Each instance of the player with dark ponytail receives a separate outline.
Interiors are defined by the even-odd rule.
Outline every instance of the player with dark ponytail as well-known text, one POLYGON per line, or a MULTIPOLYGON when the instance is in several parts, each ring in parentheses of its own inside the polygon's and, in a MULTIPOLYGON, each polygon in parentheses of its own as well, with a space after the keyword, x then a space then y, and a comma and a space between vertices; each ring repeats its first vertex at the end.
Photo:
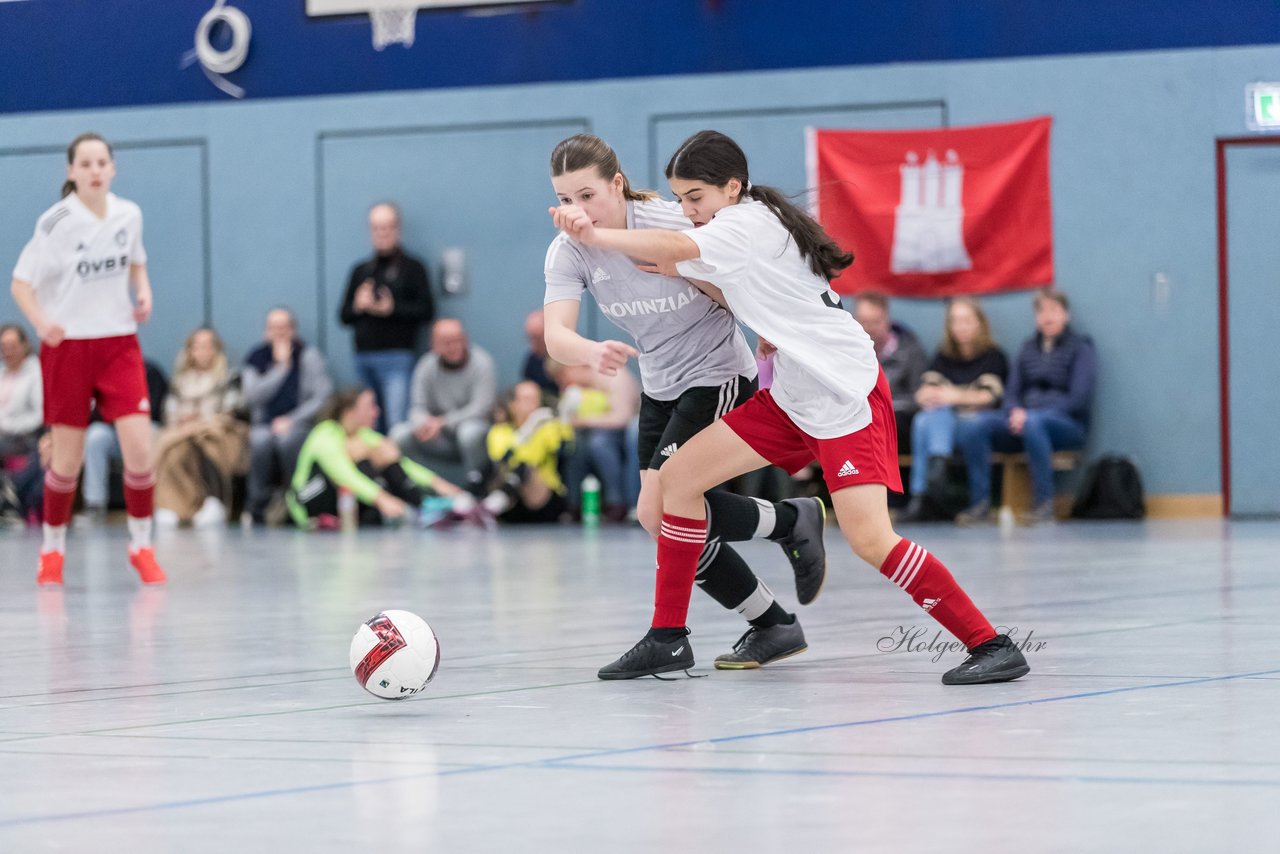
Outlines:
MULTIPOLYGON (((716 484, 772 463, 794 472, 816 460, 821 464, 841 528, 854 553, 880 571, 966 646, 970 656, 942 676, 945 684, 1001 682, 1021 677, 1030 670, 1012 639, 996 631, 939 559, 894 531, 887 508, 887 490, 902 491, 892 399, 869 336, 842 307, 828 280, 853 262, 819 225, 773 189, 752 184, 745 154, 731 138, 714 131, 702 131, 686 140, 669 160, 665 175, 693 228, 682 231, 603 228, 576 206, 552 209, 553 222, 579 244, 647 260, 649 269, 710 282, 739 320, 756 332, 775 353, 774 384, 697 434, 668 461, 662 479, 662 521, 655 609, 650 632, 611 667, 634 672, 676 659, 693 663, 686 625, 691 583, 706 533, 705 492, 716 484)), ((758 525, 757 505, 749 498, 728 497, 717 507, 718 523, 727 539, 758 525)))

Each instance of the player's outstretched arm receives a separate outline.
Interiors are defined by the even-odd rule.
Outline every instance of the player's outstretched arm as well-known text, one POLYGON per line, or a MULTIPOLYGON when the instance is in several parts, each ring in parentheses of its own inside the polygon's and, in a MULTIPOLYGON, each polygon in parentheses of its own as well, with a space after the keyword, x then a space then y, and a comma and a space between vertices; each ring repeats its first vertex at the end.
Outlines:
POLYGON ((606 375, 611 376, 626 364, 627 359, 639 355, 634 347, 619 341, 593 341, 578 334, 576 328, 579 315, 580 303, 575 300, 558 300, 544 306, 545 341, 548 353, 554 360, 567 365, 589 365, 606 375))
POLYGON ((699 257, 700 251, 696 243, 682 232, 657 229, 612 229, 595 227, 585 212, 575 206, 563 206, 556 208, 548 208, 554 224, 572 238, 582 243, 621 252, 633 258, 640 259, 659 265, 670 264, 699 257))

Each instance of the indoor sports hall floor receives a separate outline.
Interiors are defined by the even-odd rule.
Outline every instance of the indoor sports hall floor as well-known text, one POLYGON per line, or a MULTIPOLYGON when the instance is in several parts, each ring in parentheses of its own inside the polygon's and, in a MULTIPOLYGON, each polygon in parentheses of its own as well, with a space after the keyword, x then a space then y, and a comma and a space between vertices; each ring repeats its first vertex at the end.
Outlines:
MULTIPOLYGON (((165 533, 157 547, 172 576, 167 590, 140 589, 123 565, 123 526, 72 533, 65 591, 38 591, 33 584, 36 535, 0 532, 0 852, 516 851, 528 852, 967 851, 1273 851, 1280 826, 1280 622, 1280 523, 1179 522, 1070 524, 1008 533, 924 525, 907 531, 948 562, 988 614, 1031 638, 1031 676, 1001 686, 943 687, 938 676, 960 656, 877 649, 901 627, 933 628, 896 588, 854 560, 830 531, 831 569, 824 595, 802 613, 811 651, 756 672, 714 672, 708 665, 737 639, 740 624, 697 593, 691 618, 700 679, 600 683, 594 671, 630 646, 647 625, 653 550, 640 529, 301 534, 290 531, 165 533), (380 702, 357 687, 346 665, 349 638, 362 619, 391 606, 415 611, 433 623, 444 649, 440 672, 426 695, 403 702, 380 702)), ((744 551, 790 606, 795 597, 775 546, 755 543, 744 551)))

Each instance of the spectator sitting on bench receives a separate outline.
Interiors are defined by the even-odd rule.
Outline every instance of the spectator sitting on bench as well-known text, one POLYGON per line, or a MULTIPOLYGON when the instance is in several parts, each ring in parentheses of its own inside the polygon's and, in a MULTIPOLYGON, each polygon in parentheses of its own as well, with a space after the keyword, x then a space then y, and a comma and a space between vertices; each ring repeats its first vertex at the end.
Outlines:
POLYGON ((563 388, 559 403, 559 416, 573 431, 573 449, 564 470, 569 513, 581 517, 581 482, 588 474, 594 472, 601 482, 604 502, 603 519, 612 522, 624 522, 632 505, 628 503, 626 491, 628 467, 636 465, 628 448, 627 429, 640 410, 640 385, 628 371, 619 371, 613 376, 606 376, 588 365, 570 366, 559 365, 554 371, 563 388))
POLYGON ((247 487, 247 512, 254 525, 265 524, 275 476, 280 473, 286 483, 297 466, 297 460, 317 414, 333 390, 326 362, 320 350, 298 338, 296 318, 288 308, 278 307, 268 311, 265 323, 264 341, 246 356, 241 378, 242 396, 251 413, 249 438, 250 466, 247 487))
POLYGON ((919 521, 928 517, 930 508, 926 508, 925 495, 938 496, 945 484, 947 463, 954 451, 957 424, 972 419, 981 413, 999 409, 1008 372, 1008 363, 1004 353, 993 341, 987 317, 976 300, 962 297, 948 301, 942 342, 938 352, 923 375, 915 398, 921 409, 914 416, 911 434, 912 465, 908 491, 910 500, 902 517, 902 521, 919 521))
POLYGON ((895 415, 899 447, 910 447, 910 434, 913 418, 918 409, 915 396, 928 361, 928 355, 914 332, 904 324, 891 320, 888 300, 884 295, 873 292, 865 292, 858 295, 853 315, 872 340, 877 358, 889 384, 895 415))
POLYGON ((992 451, 1013 452, 1025 450, 1032 481, 1033 507, 1023 521, 1032 525, 1054 519, 1052 457, 1055 450, 1078 449, 1084 445, 1096 375, 1096 357, 1091 337, 1074 332, 1069 326, 1069 302, 1064 294, 1047 287, 1036 294, 1034 305, 1037 332, 1024 343, 1012 365, 1005 395, 1003 412, 984 412, 958 425, 956 439, 967 464, 971 506, 956 517, 959 525, 985 522, 991 518, 990 485, 992 451))
POLYGON ((155 518, 157 526, 172 527, 183 521, 193 521, 199 528, 225 525, 233 491, 233 478, 248 473, 248 425, 234 417, 241 395, 232 377, 221 338, 212 328, 200 327, 189 335, 175 362, 164 413, 164 428, 156 442, 156 465, 155 518))
POLYGON ((7 464, 10 458, 26 457, 35 452, 43 424, 43 391, 39 359, 33 353, 27 334, 20 325, 6 323, 0 327, 0 463, 7 464))
POLYGON ((513 523, 555 523, 565 510, 564 488, 558 469, 559 450, 570 434, 568 429, 542 401, 542 391, 534 381, 524 380, 515 385, 499 406, 499 417, 487 436, 487 449, 493 464, 492 488, 480 504, 483 510, 502 521, 513 523))

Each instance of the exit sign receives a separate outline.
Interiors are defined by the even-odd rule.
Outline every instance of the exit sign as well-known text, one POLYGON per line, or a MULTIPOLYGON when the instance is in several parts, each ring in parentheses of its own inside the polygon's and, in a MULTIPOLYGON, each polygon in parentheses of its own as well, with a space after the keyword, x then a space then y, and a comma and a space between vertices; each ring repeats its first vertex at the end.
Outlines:
POLYGON ((1280 83, 1255 83, 1247 86, 1247 117, 1249 128, 1257 131, 1280 130, 1280 83))

